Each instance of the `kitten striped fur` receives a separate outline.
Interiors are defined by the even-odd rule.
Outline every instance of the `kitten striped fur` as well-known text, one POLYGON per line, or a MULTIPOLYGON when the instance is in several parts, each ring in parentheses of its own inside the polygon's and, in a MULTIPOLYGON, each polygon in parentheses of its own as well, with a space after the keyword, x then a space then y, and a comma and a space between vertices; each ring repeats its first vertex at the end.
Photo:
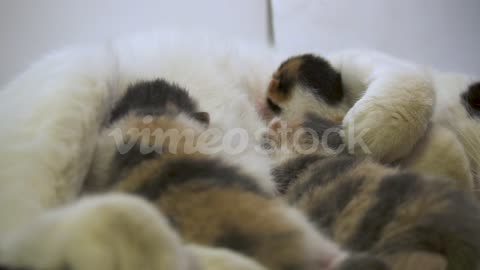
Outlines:
MULTIPOLYGON (((383 166, 367 158, 354 157, 346 154, 335 156, 329 155, 320 149, 318 153, 307 155, 298 154, 275 167, 272 172, 280 187, 280 191, 289 203, 302 210, 319 229, 348 251, 371 254, 383 259, 393 269, 428 269, 429 264, 438 264, 438 260, 445 260, 448 270, 480 269, 480 206, 471 193, 458 189, 450 179, 428 177, 383 166), (432 258, 406 266, 410 257, 427 253, 432 258)), ((310 113, 306 118, 306 123, 325 121, 310 113)))

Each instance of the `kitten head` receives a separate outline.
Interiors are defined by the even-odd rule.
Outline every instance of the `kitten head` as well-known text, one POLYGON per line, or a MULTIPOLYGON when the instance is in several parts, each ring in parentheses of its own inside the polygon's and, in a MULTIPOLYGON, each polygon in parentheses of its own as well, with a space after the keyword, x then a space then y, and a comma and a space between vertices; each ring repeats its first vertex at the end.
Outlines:
POLYGON ((343 132, 341 126, 329 120, 312 113, 306 113, 300 122, 294 124, 290 124, 277 118, 272 119, 269 124, 267 133, 263 135, 262 146, 269 151, 270 157, 276 162, 280 163, 286 160, 302 156, 306 157, 313 154, 315 155, 328 156, 345 154, 345 146, 343 138, 343 132))
POLYGON ((266 100, 266 104, 270 110, 270 114, 265 117, 269 121, 274 115, 288 122, 301 121, 300 119, 308 112, 316 113, 331 121, 340 122, 346 112, 340 108, 344 102, 344 94, 341 76, 324 58, 310 54, 306 54, 292 57, 283 62, 274 73, 268 88, 266 100))
POLYGON ((138 82, 129 86, 125 94, 112 111, 109 121, 100 134, 97 141, 97 147, 91 169, 86 184, 86 190, 97 190, 106 186, 114 179, 120 178, 124 169, 131 168, 143 161, 154 158, 165 158, 177 155, 194 155, 205 140, 200 134, 207 128, 209 121, 209 114, 205 112, 198 112, 196 101, 191 98, 186 90, 174 84, 161 80, 138 82))
POLYGON ((150 81, 143 81, 137 82, 129 86, 123 98, 117 103, 110 116, 109 123, 111 125, 129 113, 133 113, 140 116, 157 116, 164 115, 172 117, 182 114, 191 118, 203 124, 208 126, 209 122, 209 114, 205 112, 198 112, 197 105, 195 101, 191 98, 186 90, 174 84, 161 79, 150 81))
MULTIPOLYGON (((209 124, 209 114, 205 112, 199 112, 197 108, 197 104, 195 100, 191 98, 186 90, 172 83, 162 80, 138 82, 130 86, 124 96, 118 103, 112 112, 107 130, 118 138, 113 138, 120 153, 128 151, 128 149, 120 149, 119 142, 123 143, 122 147, 127 148, 134 142, 137 147, 144 148, 143 152, 148 152, 147 148, 167 154, 177 154, 189 152, 193 152, 194 149, 185 149, 194 147, 193 142, 196 138, 209 124)), ((136 151, 135 146, 131 151, 136 151)))

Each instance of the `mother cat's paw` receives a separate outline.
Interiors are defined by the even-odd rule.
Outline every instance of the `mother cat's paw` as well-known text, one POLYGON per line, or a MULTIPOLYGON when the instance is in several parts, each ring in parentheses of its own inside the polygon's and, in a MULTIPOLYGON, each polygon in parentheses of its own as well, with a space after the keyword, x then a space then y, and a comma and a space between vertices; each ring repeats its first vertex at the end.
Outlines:
POLYGON ((55 210, 41 217, 35 222, 20 230, 1 246, 0 261, 9 265, 38 270, 46 269, 51 270, 90 270, 99 269, 103 270, 160 269, 190 269, 188 257, 181 244, 180 240, 157 210, 141 199, 125 195, 105 195, 81 200, 68 207, 55 210))
POLYGON ((392 162, 407 156, 414 147, 417 142, 424 134, 429 124, 432 115, 434 99, 433 91, 427 79, 410 72, 385 75, 370 86, 371 92, 355 103, 343 120, 344 138, 350 153, 362 155, 368 154, 383 162, 392 162))

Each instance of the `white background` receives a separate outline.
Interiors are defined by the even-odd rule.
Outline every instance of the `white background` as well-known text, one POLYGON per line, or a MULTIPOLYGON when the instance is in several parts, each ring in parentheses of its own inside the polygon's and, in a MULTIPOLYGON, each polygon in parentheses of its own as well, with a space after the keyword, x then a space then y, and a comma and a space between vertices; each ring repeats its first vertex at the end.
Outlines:
POLYGON ((267 43, 266 2, 262 0, 243 0, 239 1, 211 0, 65 0, 0 0, 0 30, 1 36, 0 49, 0 84, 4 83, 18 73, 25 69, 30 63, 49 51, 73 44, 99 41, 134 32, 143 32, 158 28, 167 28, 174 27, 180 29, 206 29, 223 35, 249 39, 267 43))
MULTIPOLYGON (((293 51, 313 50, 320 53, 345 48, 360 47, 377 49, 450 71, 457 71, 480 75, 480 0, 315 0, 272 0, 274 8, 274 22, 276 45, 279 49, 293 51)), ((33 61, 49 51, 73 44, 104 40, 123 34, 167 27, 182 29, 204 29, 224 35, 267 43, 267 17, 266 0, 244 0, 240 1, 226 0, 98 0, 0 0, 0 7, 0 84, 4 83, 23 70, 33 61)))
POLYGON ((442 70, 451 71, 456 71, 480 75, 480 0, 273 0, 275 9, 275 20, 277 45, 281 48, 293 51, 314 50, 320 52, 327 52, 344 48, 367 48, 380 50, 421 63, 431 65, 442 70))

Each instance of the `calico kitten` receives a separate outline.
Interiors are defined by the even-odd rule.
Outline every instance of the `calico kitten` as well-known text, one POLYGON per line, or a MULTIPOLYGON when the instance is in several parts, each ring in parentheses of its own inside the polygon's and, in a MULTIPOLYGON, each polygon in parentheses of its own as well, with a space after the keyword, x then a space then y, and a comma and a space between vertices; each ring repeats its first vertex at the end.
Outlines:
MULTIPOLYGON (((289 203, 302 210, 314 223, 320 231, 324 232, 345 249, 354 252, 364 252, 381 258, 393 269, 480 269, 480 206, 471 193, 458 189, 450 180, 426 177, 406 171, 401 171, 381 165, 368 158, 356 157, 344 153, 332 155, 329 148, 339 143, 340 138, 333 136, 328 145, 319 147, 315 153, 303 154, 294 149, 307 149, 313 146, 311 136, 322 136, 326 130, 336 126, 335 123, 309 113, 300 127, 315 132, 305 133, 296 142, 289 136, 287 142, 290 159, 282 161, 272 171, 280 191, 289 203), (416 260, 412 257, 428 254, 421 260, 416 260), (292 148, 297 143, 302 144, 301 148, 292 148)), ((280 139, 277 132, 269 135, 268 139, 278 145, 280 139)))
POLYGON ((112 120, 106 128, 105 135, 119 130, 124 137, 120 142, 134 141, 130 150, 122 154, 113 147, 112 138, 103 140, 99 148, 104 154, 109 151, 108 155, 99 156, 97 160, 103 159, 102 166, 92 169, 104 171, 95 175, 103 177, 102 181, 90 186, 90 190, 108 190, 135 194, 147 199, 160 209, 169 219, 186 242, 210 246, 227 248, 251 257, 271 269, 334 269, 359 269, 354 267, 373 265, 378 269, 384 269, 383 264, 370 257, 354 256, 342 261, 346 254, 317 232, 297 210, 287 206, 283 200, 263 189, 259 181, 220 157, 202 153, 201 146, 207 146, 209 142, 202 134, 206 127, 205 121, 199 121, 195 103, 184 89, 162 80, 135 83, 128 89, 124 99, 119 102, 112 114, 112 120), (150 132, 145 136, 136 139, 128 132, 134 129, 150 132), (161 97, 159 101, 155 97, 161 97))
POLYGON ((368 154, 379 161, 401 165, 415 171, 440 176, 445 176, 456 180, 457 185, 470 191, 474 187, 471 170, 465 150, 455 134, 439 125, 430 123, 433 109, 433 86, 429 81, 429 76, 419 69, 407 64, 395 64, 386 68, 380 63, 392 60, 377 56, 373 64, 361 57, 343 61, 336 59, 330 62, 320 56, 305 54, 292 57, 283 62, 274 73, 268 89, 265 103, 270 107, 270 115, 266 116, 267 120, 277 117, 291 125, 295 125, 302 121, 302 116, 309 112, 340 125, 344 133, 343 139, 351 154, 360 155, 368 154), (359 144, 354 138, 360 138, 363 144, 359 144))
POLYGON ((345 91, 343 90, 341 74, 334 69, 326 60, 320 57, 308 54, 292 57, 283 62, 273 74, 272 79, 268 87, 266 103, 273 114, 266 118, 269 120, 274 116, 281 116, 283 120, 291 122, 301 119, 306 112, 315 112, 325 116, 325 118, 340 124, 350 107, 350 103, 345 95, 345 91))
POLYGON ((266 103, 277 116, 290 123, 302 120, 303 115, 307 112, 314 112, 325 118, 342 125, 346 132, 352 132, 356 137, 362 135, 368 148, 363 148, 347 139, 357 154, 368 154, 377 159, 386 162, 393 162, 402 158, 412 150, 420 137, 425 133, 432 115, 434 100, 433 86, 429 74, 421 68, 407 63, 386 65, 381 62, 392 62, 387 56, 379 55, 370 55, 350 56, 346 54, 328 61, 319 56, 310 53, 291 57, 282 63, 274 73, 267 92, 266 103))

